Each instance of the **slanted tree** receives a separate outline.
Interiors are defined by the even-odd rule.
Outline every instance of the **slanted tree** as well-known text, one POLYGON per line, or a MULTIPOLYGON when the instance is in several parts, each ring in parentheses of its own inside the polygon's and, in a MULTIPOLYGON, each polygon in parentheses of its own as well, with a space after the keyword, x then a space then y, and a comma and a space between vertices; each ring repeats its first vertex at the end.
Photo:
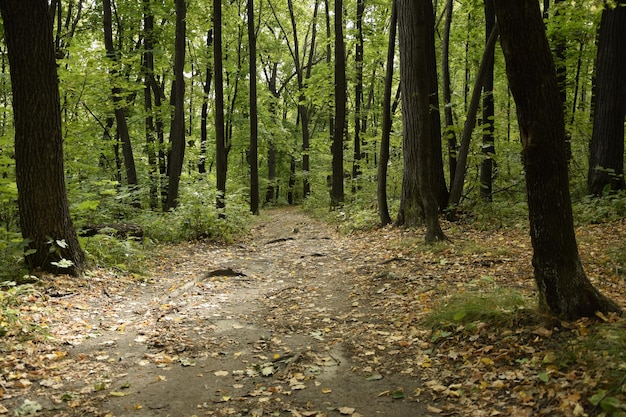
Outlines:
POLYGON ((431 0, 398 0, 398 31, 400 43, 400 71, 402 95, 403 141, 404 164, 401 201, 397 224, 412 227, 422 223, 426 224, 426 239, 427 243, 445 239, 438 217, 438 202, 440 189, 439 170, 443 171, 441 160, 441 140, 437 139, 438 147, 434 142, 435 132, 439 131, 439 125, 435 126, 434 121, 440 118, 431 116, 433 112, 439 112, 438 108, 433 108, 433 99, 432 71, 435 71, 434 14, 431 0))
POLYGON ((544 29, 538 2, 534 0, 495 0, 495 8, 510 88, 516 104, 517 116, 521 138, 527 194, 535 279, 539 293, 539 302, 542 309, 562 319, 572 320, 585 316, 592 316, 597 312, 620 312, 620 308, 613 302, 601 294, 591 283, 584 272, 578 250, 574 231, 565 148, 565 129, 562 103, 560 99, 555 67, 544 29))
POLYGON ((624 160, 624 120, 626 112, 626 0, 620 0, 616 6, 607 3, 603 11, 600 26, 596 65, 596 82, 594 99, 593 130, 590 148, 588 180, 588 193, 601 196, 608 185, 612 191, 624 189, 625 185, 623 168, 624 160))
POLYGON ((46 0, 25 0, 21 1, 1 0, 0 4, 9 61, 13 95, 13 110, 15 129, 15 159, 21 234, 27 243, 26 261, 30 268, 37 268, 56 273, 78 274, 85 268, 85 257, 80 245, 70 216, 65 185, 61 123, 60 101, 51 18, 46 0))

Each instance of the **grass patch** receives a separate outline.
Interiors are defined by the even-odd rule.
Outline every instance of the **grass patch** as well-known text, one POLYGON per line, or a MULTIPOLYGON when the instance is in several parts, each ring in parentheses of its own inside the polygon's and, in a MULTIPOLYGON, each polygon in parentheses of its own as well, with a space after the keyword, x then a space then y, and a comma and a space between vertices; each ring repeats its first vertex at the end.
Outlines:
POLYGON ((534 306, 530 306, 528 299, 519 293, 508 289, 498 289, 489 293, 479 292, 470 292, 454 295, 446 303, 435 309, 425 318, 425 324, 434 329, 438 329, 462 326, 469 328, 475 326, 479 323, 483 323, 493 327, 509 327, 526 321, 537 314, 534 306))

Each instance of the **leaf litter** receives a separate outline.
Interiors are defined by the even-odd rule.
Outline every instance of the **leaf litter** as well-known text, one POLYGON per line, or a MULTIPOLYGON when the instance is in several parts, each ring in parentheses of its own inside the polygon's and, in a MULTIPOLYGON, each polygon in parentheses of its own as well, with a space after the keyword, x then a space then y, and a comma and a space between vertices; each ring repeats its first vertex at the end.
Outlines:
MULTIPOLYGON (((535 311, 530 242, 524 230, 477 231, 464 224, 444 224, 451 242, 426 248, 421 242, 422 230, 386 229, 343 235, 295 210, 271 210, 256 226, 251 236, 234 246, 200 242, 161 248, 152 270, 143 277, 119 275, 112 271, 96 270, 81 278, 44 277, 18 308, 21 321, 35 325, 18 328, 0 339, 0 415, 117 416, 127 415, 392 416, 557 416, 614 415, 625 408, 623 390, 624 361, 598 342, 598 356, 587 352, 589 338, 626 342, 624 319, 612 316, 567 323, 544 318, 535 311)), ((620 268, 610 262, 611 243, 625 236, 622 222, 578 229, 581 254, 589 277, 603 292, 624 304, 624 286, 620 268)))

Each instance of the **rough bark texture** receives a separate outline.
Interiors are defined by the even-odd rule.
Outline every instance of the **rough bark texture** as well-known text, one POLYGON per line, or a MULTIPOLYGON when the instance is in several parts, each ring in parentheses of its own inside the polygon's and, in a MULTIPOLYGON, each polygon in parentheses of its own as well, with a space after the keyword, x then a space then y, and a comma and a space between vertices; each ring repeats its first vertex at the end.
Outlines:
POLYGON ((612 191, 624 189, 625 185, 623 174, 624 148, 624 121, 626 106, 626 1, 621 0, 617 8, 606 6, 601 18, 597 57, 596 82, 594 100, 594 118, 592 138, 590 148, 590 155, 588 177, 588 193, 600 196, 608 185, 612 191))
POLYGON ((438 220, 438 201, 440 189, 438 172, 443 172, 443 165, 438 163, 441 159, 441 142, 438 136, 438 147, 434 144, 433 133, 439 130, 439 125, 435 126, 434 121, 439 120, 438 113, 436 119, 432 113, 438 108, 432 109, 433 99, 432 83, 435 58, 434 53, 434 16, 431 0, 398 0, 398 31, 400 42, 400 69, 402 96, 404 170, 403 175, 402 196, 398 223, 411 227, 421 223, 422 218, 426 225, 426 242, 445 239, 438 220))
POLYGON ((495 0, 495 9, 500 28, 501 44, 505 59, 510 88, 516 103, 518 121, 522 141, 529 213, 531 242, 533 247, 533 263, 539 295, 540 306, 546 311, 560 318, 570 320, 585 316, 592 316, 598 311, 604 312, 619 311, 618 306, 600 294, 593 286, 584 273, 577 247, 573 224, 565 147, 565 134, 563 110, 560 98, 555 69, 545 33, 538 3, 534 0, 495 0))
POLYGON ((25 257, 30 268, 40 268, 51 272, 79 274, 84 267, 85 259, 70 217, 64 179, 60 105, 54 46, 52 36, 52 24, 46 0, 28 0, 18 1, 2 0, 0 4, 9 59, 13 96, 13 108, 15 127, 15 156, 21 231, 24 238, 30 242, 28 248, 36 251, 25 257), (73 267, 60 268, 52 264, 62 258, 72 261, 73 267))

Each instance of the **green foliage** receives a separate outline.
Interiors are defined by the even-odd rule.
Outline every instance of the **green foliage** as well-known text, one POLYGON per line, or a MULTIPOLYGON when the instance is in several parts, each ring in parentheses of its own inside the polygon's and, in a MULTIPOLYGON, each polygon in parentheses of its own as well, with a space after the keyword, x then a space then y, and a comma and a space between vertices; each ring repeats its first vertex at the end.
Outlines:
POLYGON ((146 272, 150 246, 149 242, 143 243, 134 238, 121 239, 105 234, 97 234, 90 237, 80 238, 81 246, 85 252, 87 259, 92 266, 114 269, 124 272, 138 274, 142 274, 146 272))
POLYGON ((42 333, 43 329, 31 321, 23 317, 20 310, 20 306, 25 302, 26 297, 39 296, 33 284, 25 284, 19 285, 14 281, 4 281, 0 288, 0 338, 5 337, 16 337, 19 339, 28 339, 34 337, 35 334, 42 333))
POLYGON ((600 198, 592 196, 585 196, 574 202, 573 207, 574 217, 577 223, 581 224, 590 223, 601 223, 623 219, 626 215, 626 191, 619 191, 600 198))
MULTIPOLYGON (((144 213, 139 220, 145 230, 145 237, 157 242, 179 242, 200 239, 208 239, 226 241, 232 241, 235 237, 243 234, 248 231, 251 220, 251 216, 246 196, 243 192, 231 192, 226 198, 226 209, 221 212, 215 208, 216 194, 214 190, 208 190, 204 187, 200 190, 195 190, 188 188, 181 190, 181 202, 177 208, 167 213, 156 213, 152 212, 144 213)), ((197 189, 205 185, 202 183, 197 183, 197 189)))
POLYGON ((533 307, 529 307, 529 301, 522 295, 512 290, 504 289, 498 289, 489 293, 482 292, 478 293, 471 292, 455 295, 443 304, 432 311, 425 319, 425 324, 435 329, 441 329, 461 326, 470 327, 475 326, 479 323, 484 323, 493 328, 504 326, 510 327, 515 324, 527 321, 531 317, 536 314, 533 307))

